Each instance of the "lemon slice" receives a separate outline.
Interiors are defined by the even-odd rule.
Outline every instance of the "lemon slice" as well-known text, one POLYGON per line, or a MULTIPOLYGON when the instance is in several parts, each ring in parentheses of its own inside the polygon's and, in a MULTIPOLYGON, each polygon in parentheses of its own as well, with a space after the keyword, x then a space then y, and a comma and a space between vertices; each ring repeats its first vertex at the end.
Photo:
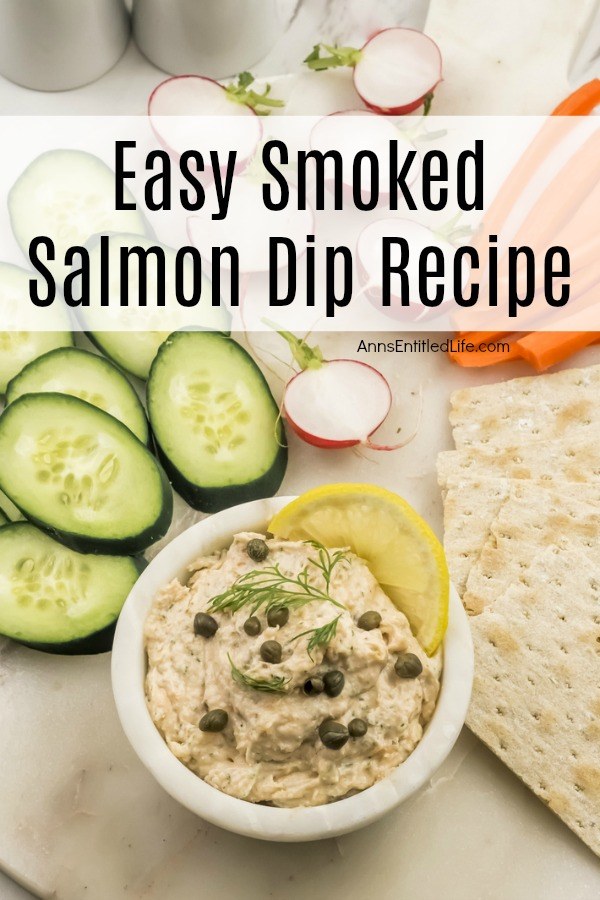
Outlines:
POLYGON ((443 548, 429 526, 408 503, 396 494, 374 485, 349 483, 328 485, 308 491, 284 507, 269 524, 269 531, 279 537, 292 540, 315 540, 330 548, 347 546, 366 562, 382 588, 398 608, 407 616, 413 632, 428 655, 432 654, 441 643, 447 627, 449 595, 449 576, 443 548))

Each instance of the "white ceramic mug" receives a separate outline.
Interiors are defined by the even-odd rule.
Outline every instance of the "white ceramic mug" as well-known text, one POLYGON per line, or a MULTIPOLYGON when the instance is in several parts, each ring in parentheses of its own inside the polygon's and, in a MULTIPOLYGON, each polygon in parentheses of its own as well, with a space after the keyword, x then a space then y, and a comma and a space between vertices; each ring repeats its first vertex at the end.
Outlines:
POLYGON ((20 85, 42 91, 58 91, 72 89, 96 80, 113 66, 124 52, 130 33, 130 19, 123 0, 0 0, 0 74, 20 85))
POLYGON ((158 67, 171 74, 202 74, 218 79, 233 75, 251 66, 267 54, 281 35, 285 27, 281 13, 280 0, 133 0, 133 26, 135 39, 142 52, 158 67))

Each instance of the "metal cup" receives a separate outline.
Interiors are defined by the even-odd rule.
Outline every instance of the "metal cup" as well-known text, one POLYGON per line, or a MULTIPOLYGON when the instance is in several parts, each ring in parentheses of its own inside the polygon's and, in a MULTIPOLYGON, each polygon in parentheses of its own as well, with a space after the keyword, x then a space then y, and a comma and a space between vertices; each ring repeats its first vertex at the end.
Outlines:
POLYGON ((158 67, 171 74, 202 74, 218 79, 235 74, 251 66, 267 54, 284 31, 280 7, 281 0, 133 0, 133 26, 135 39, 142 52, 158 67))
POLYGON ((68 90, 96 80, 112 67, 124 52, 130 33, 129 16, 123 0, 0 0, 0 73, 12 81, 26 87, 44 91, 68 90))

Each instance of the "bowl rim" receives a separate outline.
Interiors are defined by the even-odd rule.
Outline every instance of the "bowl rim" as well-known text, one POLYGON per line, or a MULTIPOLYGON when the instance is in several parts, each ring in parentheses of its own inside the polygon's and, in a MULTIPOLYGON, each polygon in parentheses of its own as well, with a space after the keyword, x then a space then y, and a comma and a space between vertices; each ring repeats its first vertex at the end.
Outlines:
POLYGON ((144 687, 146 663, 143 635, 144 622, 157 591, 174 578, 182 576, 191 562, 200 555, 224 547, 234 534, 241 531, 264 531, 271 516, 296 497, 286 496, 248 502, 217 513, 186 529, 158 553, 140 576, 127 598, 116 627, 111 664, 112 687, 118 715, 127 738, 141 761, 167 793, 185 807, 208 822, 238 834, 270 841, 306 841, 334 837, 367 825, 379 818, 409 797, 427 782, 449 754, 464 724, 470 699, 473 676, 473 647, 468 619, 455 589, 451 586, 448 630, 444 639, 442 681, 435 711, 419 743, 408 758, 387 777, 356 795, 329 804, 311 807, 279 808, 262 806, 228 795, 209 785, 177 759, 154 724, 147 706, 144 687))

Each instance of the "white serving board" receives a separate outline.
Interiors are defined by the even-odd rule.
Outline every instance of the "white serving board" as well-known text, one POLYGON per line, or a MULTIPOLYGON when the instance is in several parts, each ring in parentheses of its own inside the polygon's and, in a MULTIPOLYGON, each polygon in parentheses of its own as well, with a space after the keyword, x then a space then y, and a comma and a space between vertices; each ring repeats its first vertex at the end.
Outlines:
MULTIPOLYGON (((449 759, 427 789, 386 819, 360 833, 318 844, 287 846, 262 844, 226 833, 199 820, 172 801, 143 769, 122 734, 111 695, 108 655, 84 658, 52 657, 5 642, 0 647, 0 865, 38 896, 65 900, 125 900, 185 900, 196 895, 220 898, 322 898, 341 900, 371 894, 383 899, 414 895, 426 900, 529 900, 569 896, 587 900, 600 895, 600 871, 596 858, 473 737, 465 731, 449 759)), ((448 394, 456 387, 529 372, 522 363, 480 372, 459 370, 440 354, 372 354, 368 358, 388 376, 398 404, 391 417, 409 434, 415 423, 420 391, 423 397, 423 419, 416 439, 404 450, 389 454, 318 451, 290 436, 290 466, 280 492, 290 494, 330 481, 370 481, 400 492, 441 532, 441 507, 434 469, 436 452, 451 446, 447 416, 448 394)), ((350 81, 341 72, 318 78, 309 73, 278 80, 277 91, 289 96, 289 111, 316 114, 358 106, 350 81)), ((321 341, 326 355, 354 356, 360 335, 338 335, 321 341)), ((457 96, 448 82, 436 108, 437 113, 450 112, 457 96)), ((593 348, 578 357, 583 364, 600 361, 600 350, 593 348)), ((177 527, 192 523, 196 517, 180 506, 177 527)), ((512 111, 544 113, 538 89, 534 105, 512 111)), ((477 108, 479 96, 468 112, 495 112, 477 108)), ((544 105, 553 105, 557 98, 545 96, 544 105)), ((272 386, 279 397, 281 386, 275 378, 272 386)))
MULTIPOLYGON (((580 900, 598 896, 600 872, 596 858, 474 738, 464 731, 451 757, 429 787, 408 804, 365 832, 317 845, 282 846, 262 844, 223 832, 194 817, 170 799, 144 770, 124 738, 114 710, 109 677, 109 655, 85 658, 53 657, 6 643, 0 653, 0 760, 0 856, 5 867, 40 896, 69 900, 126 900, 188 900, 203 884, 213 897, 257 898, 358 897, 366 888, 384 898, 402 896, 414 891, 427 900, 443 895, 450 900, 559 898, 568 891, 580 900), (577 894, 571 893, 574 878, 582 887, 577 894)), ((407 432, 414 424, 419 389, 423 391, 424 417, 417 437, 405 450, 388 454, 318 451, 291 437, 289 470, 281 490, 288 495, 334 479, 377 482, 401 493, 440 530, 440 503, 433 465, 437 451, 451 445, 447 416, 448 391, 462 385, 526 372, 523 363, 476 374, 451 366, 442 354, 399 356, 380 354, 368 358, 389 377, 398 404, 392 414, 407 432)), ((321 343, 327 356, 355 354, 358 336, 325 337, 321 343)), ((600 360, 600 350, 593 349, 580 356, 582 364, 600 360)))

